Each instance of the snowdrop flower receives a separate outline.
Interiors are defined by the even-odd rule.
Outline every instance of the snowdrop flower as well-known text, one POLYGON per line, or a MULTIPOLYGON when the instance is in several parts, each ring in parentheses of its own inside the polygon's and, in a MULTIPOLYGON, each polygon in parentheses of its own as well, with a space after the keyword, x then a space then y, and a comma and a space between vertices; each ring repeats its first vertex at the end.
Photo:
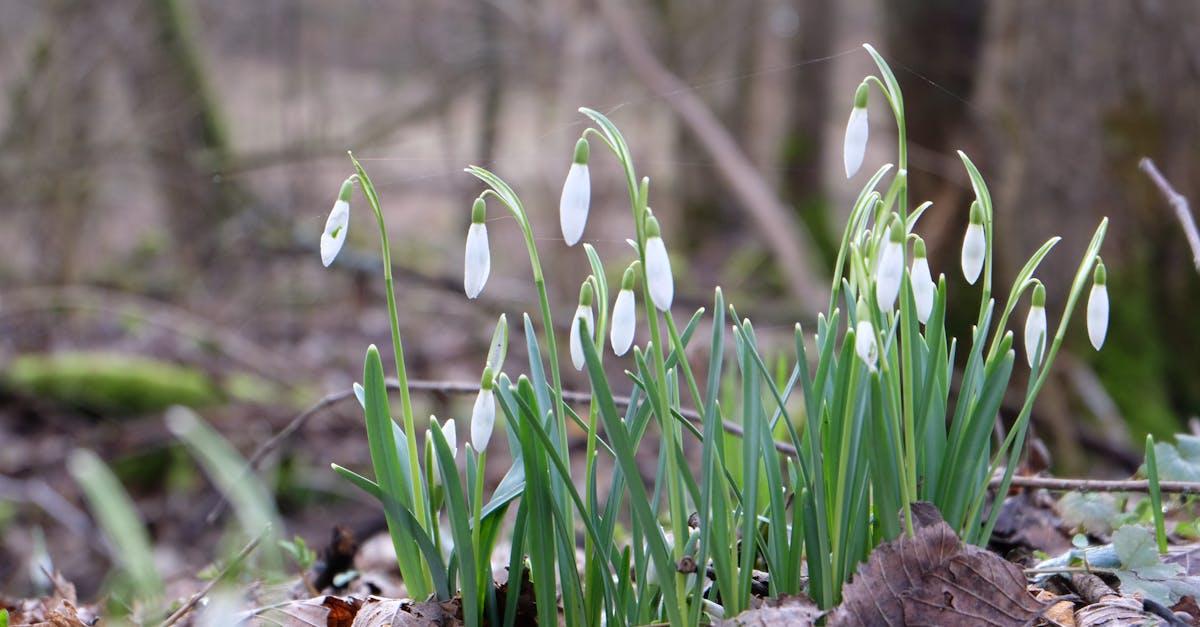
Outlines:
POLYGON ((904 232, 900 221, 897 217, 892 224, 887 241, 884 244, 878 262, 876 278, 876 294, 878 305, 883 312, 891 311, 894 306, 900 287, 903 270, 903 244, 904 232))
POLYGON ((984 218, 982 209, 977 200, 971 204, 970 215, 970 222, 964 238, 961 256, 961 263, 964 276, 969 284, 975 284, 983 268, 986 251, 986 242, 984 228, 984 218))
POLYGON ((860 301, 858 305, 858 320, 855 332, 855 350, 858 356, 867 366, 871 372, 875 372, 878 355, 874 329, 869 317, 869 311, 865 302, 860 301))
POLYGON ((572 246, 580 241, 586 224, 590 201, 590 180, 588 168, 589 145, 586 139, 580 138, 575 146, 574 159, 566 178, 560 198, 560 223, 563 236, 568 246, 572 246))
POLYGON ((869 132, 868 114, 867 105, 869 89, 868 85, 865 81, 858 86, 855 94, 854 103, 847 125, 844 142, 844 164, 847 178, 853 177, 861 167, 864 158, 869 132))
MULTIPOLYGON (((441 427, 442 432, 452 453, 452 458, 457 459, 457 441, 455 421, 449 418, 441 427)), ((441 471, 440 464, 435 462, 433 465, 433 484, 438 485, 443 484, 443 477, 441 471)), ((428 428, 426 431, 426 440, 432 444, 431 432, 428 428)), ((436 421, 436 417, 431 415, 430 422, 433 423, 436 421)))
POLYGON ((664 312, 669 312, 672 304, 674 287, 670 261, 662 239, 659 223, 654 216, 650 215, 647 220, 647 237, 645 253, 646 276, 651 298, 657 309, 664 312))
POLYGON ((582 370, 586 362, 582 341, 580 337, 580 323, 586 323, 589 335, 594 328, 594 321, 592 309, 593 293, 590 281, 585 281, 581 288, 579 304, 571 325, 569 342, 571 361, 576 370, 582 370))
POLYGON ((466 295, 472 300, 480 294, 486 283, 490 270, 490 252, 485 221, 486 215, 486 204, 483 198, 477 198, 473 204, 471 222, 466 241, 464 271, 464 287, 466 295))
POLYGON ((329 267, 344 245, 348 228, 349 216, 349 202, 352 194, 354 178, 346 178, 342 185, 337 199, 328 217, 324 230, 320 239, 320 249, 323 266, 329 267))
POLYGON ((914 249, 914 257, 910 273, 916 309, 919 321, 923 324, 927 324, 932 310, 936 289, 936 285, 932 279, 926 254, 926 247, 924 241, 918 237, 915 242, 914 249))
POLYGON ((636 320, 635 296, 633 290, 635 276, 635 266, 632 265, 625 270, 622 280, 621 287, 612 310, 610 341, 615 355, 620 356, 625 354, 632 345, 634 339, 636 320))
POLYGON ((1045 353, 1047 338, 1047 322, 1045 310, 1045 289, 1042 283, 1038 282, 1034 288, 1031 305, 1026 322, 1024 332, 1027 360, 1031 368, 1042 359, 1045 353))
POLYGON ((1095 350, 1100 350, 1106 337, 1109 313, 1109 299, 1106 284, 1106 270, 1103 262, 1098 260, 1094 275, 1093 285, 1090 292, 1087 309, 1087 325, 1089 338, 1095 350))
POLYGON ((473 407, 471 425, 471 445, 478 452, 484 452, 490 440, 494 427, 496 411, 495 400, 493 388, 493 373, 491 367, 486 367, 482 376, 480 389, 473 407))

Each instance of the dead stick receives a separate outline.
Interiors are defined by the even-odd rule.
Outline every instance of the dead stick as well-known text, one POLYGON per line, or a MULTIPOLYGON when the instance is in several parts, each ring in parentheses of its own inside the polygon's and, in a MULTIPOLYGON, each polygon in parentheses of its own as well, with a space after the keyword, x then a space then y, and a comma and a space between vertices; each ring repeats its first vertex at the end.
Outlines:
POLYGON ((1144 157, 1139 161, 1139 166, 1150 178, 1164 196, 1174 211, 1183 229, 1194 258, 1194 263, 1198 271, 1200 271, 1200 238, 1195 221, 1190 211, 1187 198, 1176 191, 1159 170, 1150 158, 1144 157))
MULTIPOLYGON (((1104 480, 1082 479, 1065 479, 1046 477, 1014 477, 1011 483, 1012 487, 1021 487, 1059 491, 1104 492, 1149 492, 1149 482, 1145 480, 1104 480)), ((1192 494, 1200 494, 1200 482, 1162 481, 1160 487, 1163 493, 1192 494)), ((999 485, 999 479, 992 481, 992 486, 999 485)))

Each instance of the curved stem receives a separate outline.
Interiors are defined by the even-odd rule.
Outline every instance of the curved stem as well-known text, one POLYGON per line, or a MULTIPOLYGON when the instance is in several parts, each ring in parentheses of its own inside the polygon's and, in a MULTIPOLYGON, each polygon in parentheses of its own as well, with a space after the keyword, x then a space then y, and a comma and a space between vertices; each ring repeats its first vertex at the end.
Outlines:
MULTIPOLYGON (((399 327, 389 240, 379 198, 369 177, 359 162, 351 155, 364 194, 375 215, 380 236, 387 306, 402 407, 402 419, 407 443, 413 502, 415 517, 427 530, 434 525, 427 507, 418 461, 417 442, 410 392, 408 387, 404 353, 399 327)), ((425 582, 429 579, 423 561, 421 582, 409 582, 410 592, 415 596, 425 596, 425 582)))

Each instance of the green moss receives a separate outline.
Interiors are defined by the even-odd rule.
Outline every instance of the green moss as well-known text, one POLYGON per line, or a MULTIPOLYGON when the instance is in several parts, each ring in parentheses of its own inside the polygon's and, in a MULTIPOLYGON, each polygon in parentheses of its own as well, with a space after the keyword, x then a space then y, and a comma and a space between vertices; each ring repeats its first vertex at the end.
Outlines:
POLYGON ((17 392, 38 396, 44 400, 107 414, 149 413, 162 410, 176 404, 198 407, 209 405, 221 399, 221 394, 208 376, 198 370, 151 358, 100 352, 67 352, 48 355, 22 355, 12 362, 3 377, 4 384, 17 392))

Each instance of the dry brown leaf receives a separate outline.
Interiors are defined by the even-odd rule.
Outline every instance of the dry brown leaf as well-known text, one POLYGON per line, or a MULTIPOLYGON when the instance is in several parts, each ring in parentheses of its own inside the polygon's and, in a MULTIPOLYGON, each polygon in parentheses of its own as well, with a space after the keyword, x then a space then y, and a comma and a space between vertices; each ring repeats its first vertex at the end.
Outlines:
POLYGON ((249 621, 250 625, 293 627, 350 627, 354 624, 356 616, 362 603, 354 598, 344 599, 330 595, 324 595, 307 599, 297 600, 256 613, 249 621))
POLYGON ((810 626, 824 614, 807 596, 787 596, 777 599, 770 599, 763 602, 757 608, 746 611, 728 620, 717 622, 716 626, 729 627, 810 626))
POLYGON ((903 536, 878 547, 843 590, 843 603, 833 612, 828 623, 831 627, 890 625, 940 625, 963 624, 1004 626, 1031 624, 1046 608, 1026 591, 1025 577, 1019 567, 986 550, 961 543, 951 528, 943 521, 922 520, 914 515, 914 521, 930 523, 917 529, 913 537, 903 536))
POLYGON ((94 607, 77 605, 75 587, 56 571, 52 576, 55 594, 49 597, 12 601, 6 600, 2 603, 9 611, 9 624, 13 626, 50 627, 87 627, 96 623, 100 617, 94 607))
POLYGON ((386 599, 371 597, 363 604, 353 622, 353 627, 458 627, 463 624, 455 617, 457 610, 457 602, 451 601, 444 604, 436 602, 428 602, 416 603, 405 600, 386 599))

